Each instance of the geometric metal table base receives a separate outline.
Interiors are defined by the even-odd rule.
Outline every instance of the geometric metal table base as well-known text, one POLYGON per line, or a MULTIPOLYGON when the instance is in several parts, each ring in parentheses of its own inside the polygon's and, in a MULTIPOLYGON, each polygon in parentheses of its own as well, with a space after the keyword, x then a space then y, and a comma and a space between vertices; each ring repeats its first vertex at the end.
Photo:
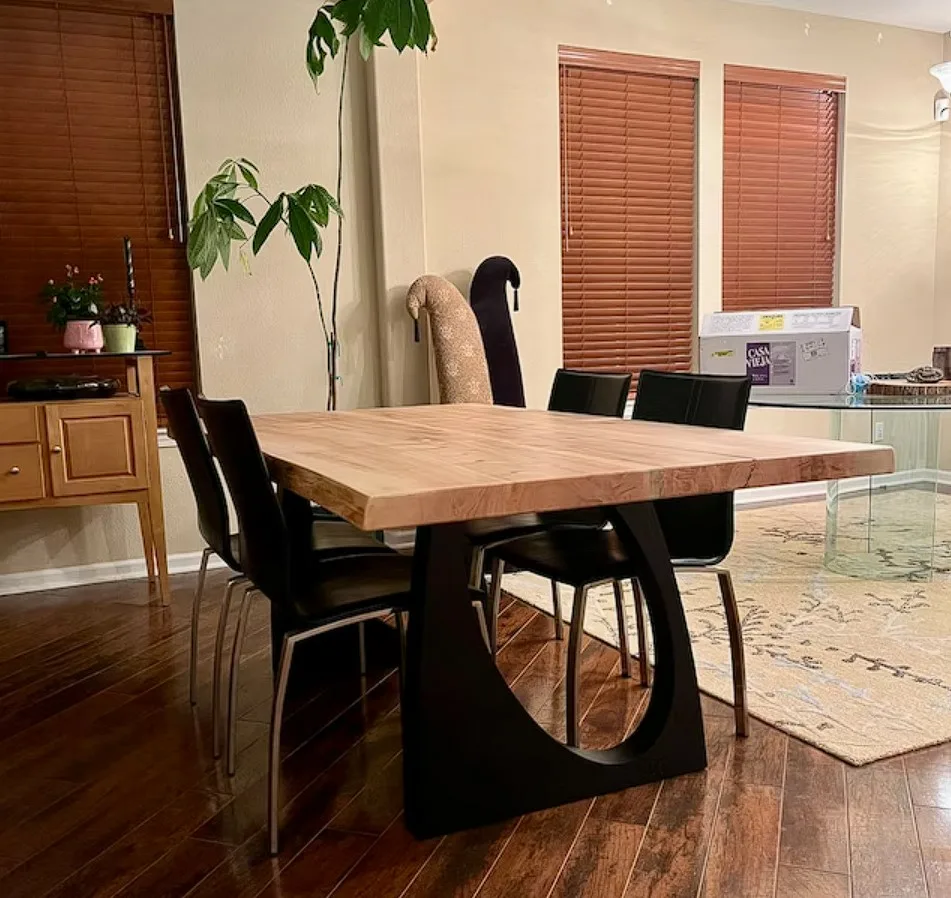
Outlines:
POLYGON ((606 750, 573 749, 555 739, 534 721, 507 685, 484 644, 469 598, 469 546, 462 523, 418 528, 412 584, 416 602, 409 619, 405 692, 402 705, 405 819, 410 832, 422 839, 493 823, 523 814, 706 768, 706 754, 697 680, 683 607, 652 502, 614 508, 611 520, 641 570, 640 581, 649 611, 656 656, 654 680, 648 708, 636 731, 617 747, 606 750))

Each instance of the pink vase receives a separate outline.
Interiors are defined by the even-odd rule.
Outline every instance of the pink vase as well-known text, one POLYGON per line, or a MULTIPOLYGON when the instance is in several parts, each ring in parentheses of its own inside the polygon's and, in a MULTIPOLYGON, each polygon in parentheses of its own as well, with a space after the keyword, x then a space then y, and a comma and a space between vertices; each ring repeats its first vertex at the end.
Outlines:
POLYGON ((64 348, 71 351, 75 354, 86 352, 99 353, 104 345, 103 333, 100 324, 95 321, 89 320, 77 321, 67 321, 64 333, 64 348))

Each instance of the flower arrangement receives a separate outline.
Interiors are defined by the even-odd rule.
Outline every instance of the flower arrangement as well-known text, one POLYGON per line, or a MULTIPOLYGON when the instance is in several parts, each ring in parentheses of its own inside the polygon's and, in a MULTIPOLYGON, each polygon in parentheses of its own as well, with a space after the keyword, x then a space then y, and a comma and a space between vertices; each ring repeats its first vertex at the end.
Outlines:
POLYGON ((52 278, 44 287, 42 293, 44 301, 49 304, 46 320, 62 331, 70 321, 98 321, 102 302, 102 284, 104 279, 101 274, 89 277, 85 282, 79 283, 80 272, 78 267, 66 264, 66 280, 58 285, 52 278))
POLYGON ((99 317, 100 322, 104 325, 121 325, 139 327, 143 324, 151 322, 152 318, 150 311, 146 308, 135 305, 109 304, 103 311, 99 317))

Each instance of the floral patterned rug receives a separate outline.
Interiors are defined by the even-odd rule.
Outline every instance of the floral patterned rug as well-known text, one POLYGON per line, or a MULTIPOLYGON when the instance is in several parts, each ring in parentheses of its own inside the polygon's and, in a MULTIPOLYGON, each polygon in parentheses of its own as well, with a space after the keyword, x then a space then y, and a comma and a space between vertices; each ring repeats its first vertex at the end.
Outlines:
MULTIPOLYGON (((737 542, 726 566, 732 571, 743 623, 747 663, 748 698, 751 714, 856 766, 951 739, 951 496, 937 497, 934 579, 928 582, 847 577, 824 569, 825 503, 813 502, 745 510, 737 514, 737 542)), ((686 574, 678 576, 691 634, 701 690, 730 703, 733 699, 727 630, 714 576, 686 574)), ((881 564, 901 566, 904 528, 917 526, 929 504, 911 490, 891 495, 887 527, 894 528, 890 547, 878 554, 881 564)), ((618 645, 612 590, 609 586, 591 590, 585 631, 613 645, 618 645)), ((551 613, 548 582, 528 573, 507 574, 504 585, 507 592, 551 613)), ((570 590, 562 586, 565 615, 571 614, 570 590)), ((859 502, 850 512, 857 521, 866 511, 859 502)))

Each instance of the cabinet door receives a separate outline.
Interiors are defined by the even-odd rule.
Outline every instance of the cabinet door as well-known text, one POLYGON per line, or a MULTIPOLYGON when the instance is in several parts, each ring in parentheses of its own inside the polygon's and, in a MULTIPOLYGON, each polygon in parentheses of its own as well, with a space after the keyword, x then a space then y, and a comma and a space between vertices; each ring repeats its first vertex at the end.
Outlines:
POLYGON ((0 503, 43 499, 45 494, 43 471, 42 446, 38 443, 0 445, 0 503))
POLYGON ((79 496, 142 489, 147 486, 147 462, 142 404, 136 399, 117 399, 46 406, 46 417, 52 490, 54 496, 79 496))

